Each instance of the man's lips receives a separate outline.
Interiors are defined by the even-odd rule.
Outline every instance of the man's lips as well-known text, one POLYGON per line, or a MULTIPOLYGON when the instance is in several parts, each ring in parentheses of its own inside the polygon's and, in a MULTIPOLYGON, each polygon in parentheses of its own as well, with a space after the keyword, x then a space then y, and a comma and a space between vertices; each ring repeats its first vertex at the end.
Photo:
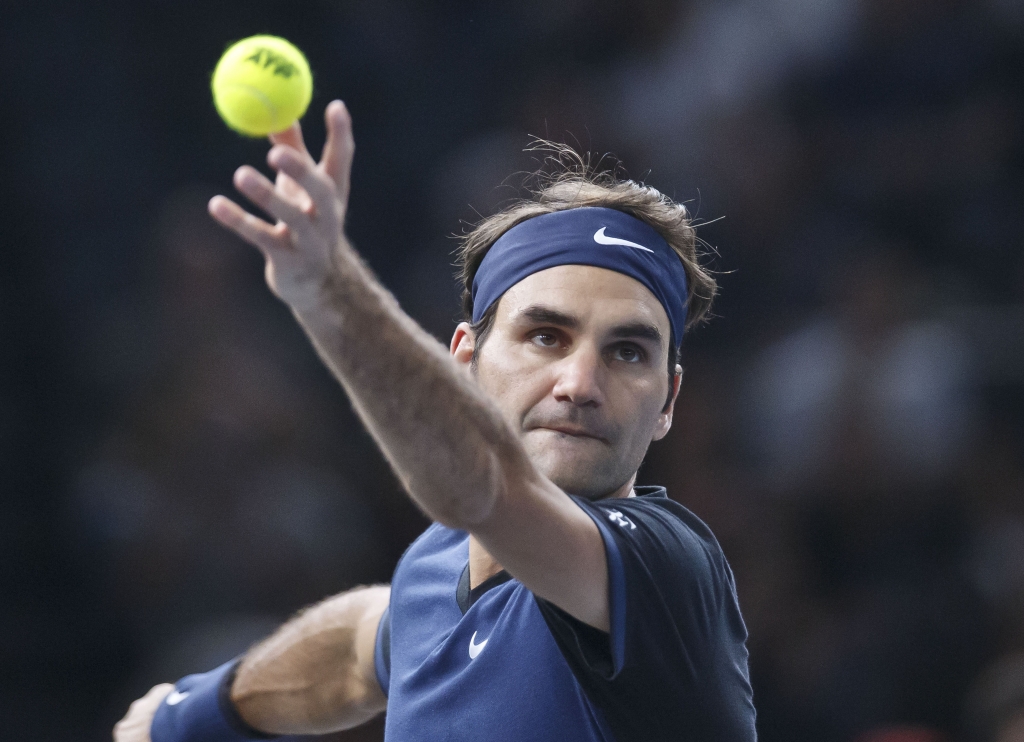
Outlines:
POLYGON ((585 438, 589 438, 603 442, 606 442, 605 439, 591 432, 586 429, 568 425, 560 424, 546 424, 536 426, 536 429, 542 429, 565 434, 574 437, 585 438))

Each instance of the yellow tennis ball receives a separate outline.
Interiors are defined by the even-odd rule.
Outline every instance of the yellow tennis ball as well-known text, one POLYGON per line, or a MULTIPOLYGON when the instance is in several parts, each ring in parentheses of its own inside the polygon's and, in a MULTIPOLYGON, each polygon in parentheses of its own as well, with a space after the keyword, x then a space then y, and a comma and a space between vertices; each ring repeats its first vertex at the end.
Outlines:
POLYGON ((266 35, 257 35, 236 42, 227 49, 219 61, 212 75, 211 86, 216 109, 228 126, 244 135, 259 137, 285 130, 305 113, 312 96, 312 75, 307 61, 301 51, 283 38, 266 35))

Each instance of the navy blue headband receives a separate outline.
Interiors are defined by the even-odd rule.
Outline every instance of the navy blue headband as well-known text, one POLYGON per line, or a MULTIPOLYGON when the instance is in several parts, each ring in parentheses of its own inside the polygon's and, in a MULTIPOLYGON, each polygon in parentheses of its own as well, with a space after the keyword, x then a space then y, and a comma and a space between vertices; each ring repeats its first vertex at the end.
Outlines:
POLYGON ((582 207, 553 212, 528 219, 505 232, 492 246, 483 259, 475 275, 472 288, 474 324, 510 288, 532 274, 555 266, 571 264, 595 266, 612 270, 634 278, 651 291, 665 309, 671 325, 674 347, 680 347, 686 323, 687 284, 685 270, 679 257, 655 229, 644 222, 621 211, 602 207, 582 207))

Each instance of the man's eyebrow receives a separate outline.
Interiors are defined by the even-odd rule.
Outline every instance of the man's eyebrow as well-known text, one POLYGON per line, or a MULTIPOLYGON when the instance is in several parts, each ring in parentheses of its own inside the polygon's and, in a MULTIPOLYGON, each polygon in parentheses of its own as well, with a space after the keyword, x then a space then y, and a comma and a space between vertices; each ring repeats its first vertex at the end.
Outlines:
POLYGON ((516 313, 512 319, 513 322, 528 322, 534 324, 542 324, 571 329, 577 329, 581 328, 581 322, 577 317, 540 305, 531 305, 516 313))
POLYGON ((642 322, 636 322, 615 326, 609 334, 613 337, 621 339, 646 339, 660 344, 663 336, 659 329, 655 325, 642 322))
MULTIPOLYGON (((533 324, 540 324, 577 330, 583 325, 577 317, 539 304, 535 304, 527 307, 516 313, 512 319, 513 322, 527 322, 533 324)), ((660 344, 664 337, 656 325, 640 321, 615 326, 610 332, 611 337, 618 339, 644 339, 660 344)))

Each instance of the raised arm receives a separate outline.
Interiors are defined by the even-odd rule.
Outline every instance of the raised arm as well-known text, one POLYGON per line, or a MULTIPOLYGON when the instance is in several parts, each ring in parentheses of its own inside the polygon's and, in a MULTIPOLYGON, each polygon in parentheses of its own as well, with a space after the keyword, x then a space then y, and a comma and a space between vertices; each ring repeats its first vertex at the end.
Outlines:
MULTIPOLYGON (((282 626, 276 633, 249 651, 237 669, 230 691, 231 703, 243 723, 254 729, 271 734, 315 734, 350 728, 365 722, 385 709, 386 698, 377 681, 374 662, 375 637, 380 619, 388 605, 390 592, 386 585, 354 589, 328 599, 302 612, 282 626)), ((114 730, 114 742, 151 742, 150 732, 156 712, 175 689, 174 685, 165 683, 156 686, 133 704, 114 730)), ((183 710, 188 694, 187 690, 177 693, 175 710, 183 710)), ((192 738, 180 732, 188 724, 177 724, 179 739, 186 740, 192 738)), ((210 702, 217 703, 218 689, 213 687, 210 702)))
POLYGON ((269 152, 267 161, 279 174, 276 186, 252 167, 241 167, 234 182, 244 195, 279 221, 272 226, 221 196, 210 202, 211 215, 260 249, 267 261, 266 277, 272 290, 290 306, 322 358, 343 385, 358 412, 413 499, 435 520, 473 533, 496 560, 535 593, 596 627, 608 627, 607 570, 601 536, 589 517, 533 466, 518 438, 501 413, 442 346, 408 317, 362 262, 343 233, 353 146, 349 114, 337 100, 326 109, 328 138, 320 164, 312 161, 296 129, 269 152))

